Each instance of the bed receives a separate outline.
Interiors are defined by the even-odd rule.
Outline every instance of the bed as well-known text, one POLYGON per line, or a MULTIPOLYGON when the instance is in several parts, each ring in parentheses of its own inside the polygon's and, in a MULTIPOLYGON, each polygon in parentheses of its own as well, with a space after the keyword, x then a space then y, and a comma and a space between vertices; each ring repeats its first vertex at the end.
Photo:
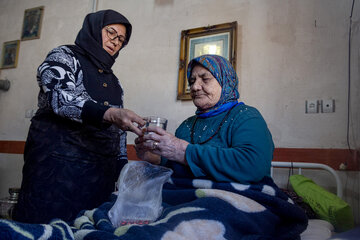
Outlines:
MULTIPOLYGON (((295 173, 300 174, 304 173, 303 169, 308 169, 319 170, 328 172, 332 179, 330 180, 336 187, 336 195, 342 199, 343 191, 341 181, 338 175, 335 170, 328 166, 324 164, 313 163, 291 162, 280 162, 272 161, 271 175, 274 179, 274 168, 285 168, 293 174, 295 173), (292 171, 295 170, 296 172, 292 171)), ((334 226, 330 223, 324 220, 316 219, 309 219, 308 225, 305 231, 301 235, 301 240, 315 240, 328 239, 334 235, 334 226)))
MULTIPOLYGON (((116 200, 117 196, 113 195, 111 200, 92 210, 83 210, 73 222, 67 223, 56 218, 48 224, 27 224, 6 220, 0 220, 0 233, 1 239, 241 239, 244 232, 259 226, 259 221, 265 231, 277 231, 277 236, 268 239, 294 239, 298 232, 302 232, 300 240, 307 240, 314 239, 319 240, 334 237, 334 227, 327 221, 311 218, 307 226, 303 211, 295 210, 289 206, 294 203, 289 196, 272 185, 272 180, 268 179, 258 184, 245 185, 241 184, 232 184, 217 183, 206 180, 198 180, 189 182, 183 179, 171 179, 170 187, 165 187, 163 192, 164 210, 159 218, 154 222, 143 222, 125 223, 115 228, 109 220, 107 213, 111 208, 116 200), (285 221, 275 230, 268 223, 278 219, 269 213, 268 209, 284 217, 285 221)), ((324 170, 330 173, 336 186, 336 193, 340 198, 342 194, 342 185, 339 177, 333 169, 323 164, 314 164, 290 162, 272 162, 272 177, 278 169, 287 168, 292 170, 296 168, 301 175, 304 168, 324 170)), ((250 239, 264 239, 259 235, 255 235, 250 239)), ((353 239, 349 237, 340 239, 353 239)))

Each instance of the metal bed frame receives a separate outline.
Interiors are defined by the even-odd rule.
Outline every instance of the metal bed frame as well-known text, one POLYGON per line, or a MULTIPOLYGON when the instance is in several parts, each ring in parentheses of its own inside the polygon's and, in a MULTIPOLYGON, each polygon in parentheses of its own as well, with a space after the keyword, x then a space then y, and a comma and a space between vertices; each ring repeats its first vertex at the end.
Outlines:
POLYGON ((334 169, 324 164, 314 163, 293 162, 281 162, 273 161, 271 165, 271 176, 273 176, 273 168, 288 168, 292 169, 294 168, 298 169, 298 174, 301 174, 303 168, 304 169, 325 170, 329 172, 334 178, 336 182, 337 196, 342 199, 343 194, 343 190, 341 181, 339 177, 339 176, 334 169))

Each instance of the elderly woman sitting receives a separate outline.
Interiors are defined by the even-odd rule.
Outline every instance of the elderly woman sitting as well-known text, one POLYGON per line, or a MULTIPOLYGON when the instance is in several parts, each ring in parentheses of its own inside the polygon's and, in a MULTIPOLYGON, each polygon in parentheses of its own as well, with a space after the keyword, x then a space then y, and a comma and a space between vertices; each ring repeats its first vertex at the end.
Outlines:
POLYGON ((194 59, 189 63, 187 75, 189 80, 191 95, 194 104, 197 108, 196 115, 185 120, 176 131, 175 136, 157 127, 149 127, 146 131, 153 131, 154 134, 148 134, 135 140, 137 152, 140 158, 155 163, 160 163, 161 155, 161 164, 174 169, 174 175, 184 174, 192 178, 205 178, 225 182, 235 182, 244 183, 257 182, 270 175, 270 170, 274 147, 271 135, 263 118, 258 110, 238 101, 239 95, 238 90, 238 79, 236 73, 230 63, 222 57, 215 55, 204 55, 194 59), (180 168, 179 164, 185 166, 180 168))
POLYGON ((153 132, 135 139, 135 147, 138 155, 142 160, 172 168, 174 172, 170 184, 165 184, 162 194, 163 204, 166 208, 159 222, 163 221, 176 212, 178 216, 167 220, 168 227, 185 238, 194 239, 221 239, 299 239, 299 234, 306 228, 307 218, 303 210, 296 206, 288 196, 277 187, 270 176, 270 170, 274 147, 271 134, 262 116, 255 108, 238 101, 238 78, 231 64, 221 56, 211 55, 203 55, 190 61, 187 73, 192 100, 197 109, 196 114, 188 118, 177 128, 175 136, 156 126, 149 126, 144 131, 153 132), (196 211, 191 213, 187 211, 196 211))

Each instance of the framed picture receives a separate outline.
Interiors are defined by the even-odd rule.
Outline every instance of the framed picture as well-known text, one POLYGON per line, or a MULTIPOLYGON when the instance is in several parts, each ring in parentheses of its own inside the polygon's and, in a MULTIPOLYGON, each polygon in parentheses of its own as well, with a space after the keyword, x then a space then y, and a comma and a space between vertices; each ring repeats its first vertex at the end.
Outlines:
POLYGON ((20 44, 20 40, 16 40, 14 41, 4 42, 2 50, 1 64, 1 68, 3 69, 10 68, 14 68, 17 66, 19 49, 20 44))
POLYGON ((187 78, 187 66, 191 59, 206 54, 214 54, 222 56, 229 60, 236 71, 236 53, 237 31, 237 22, 230 22, 232 23, 227 23, 210 26, 184 30, 181 32, 180 53, 178 84, 178 89, 177 100, 191 100, 190 91, 187 78))
POLYGON ((40 6, 42 7, 38 7, 25 10, 23 24, 21 36, 21 40, 28 40, 41 38, 40 37, 42 20, 44 11, 44 6, 40 6))

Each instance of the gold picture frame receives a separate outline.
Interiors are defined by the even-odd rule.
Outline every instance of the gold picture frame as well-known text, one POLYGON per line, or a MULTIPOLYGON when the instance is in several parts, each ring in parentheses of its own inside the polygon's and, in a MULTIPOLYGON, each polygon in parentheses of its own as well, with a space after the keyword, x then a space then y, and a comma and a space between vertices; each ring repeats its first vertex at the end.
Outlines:
POLYGON ((44 11, 44 5, 39 7, 28 9, 26 9, 24 13, 23 28, 22 26, 21 40, 23 41, 25 40, 38 39, 40 38, 42 22, 44 11))
POLYGON ((4 42, 3 44, 1 62, 1 69, 14 68, 18 67, 17 66, 20 43, 20 40, 14 40, 16 41, 12 41, 4 42))
POLYGON ((191 59, 204 54, 215 54, 220 55, 228 59, 236 71, 236 60, 237 26, 237 21, 234 22, 226 23, 204 27, 184 30, 181 32, 180 55, 178 81, 178 87, 177 100, 191 100, 190 91, 186 74, 187 72, 187 66, 191 59))

